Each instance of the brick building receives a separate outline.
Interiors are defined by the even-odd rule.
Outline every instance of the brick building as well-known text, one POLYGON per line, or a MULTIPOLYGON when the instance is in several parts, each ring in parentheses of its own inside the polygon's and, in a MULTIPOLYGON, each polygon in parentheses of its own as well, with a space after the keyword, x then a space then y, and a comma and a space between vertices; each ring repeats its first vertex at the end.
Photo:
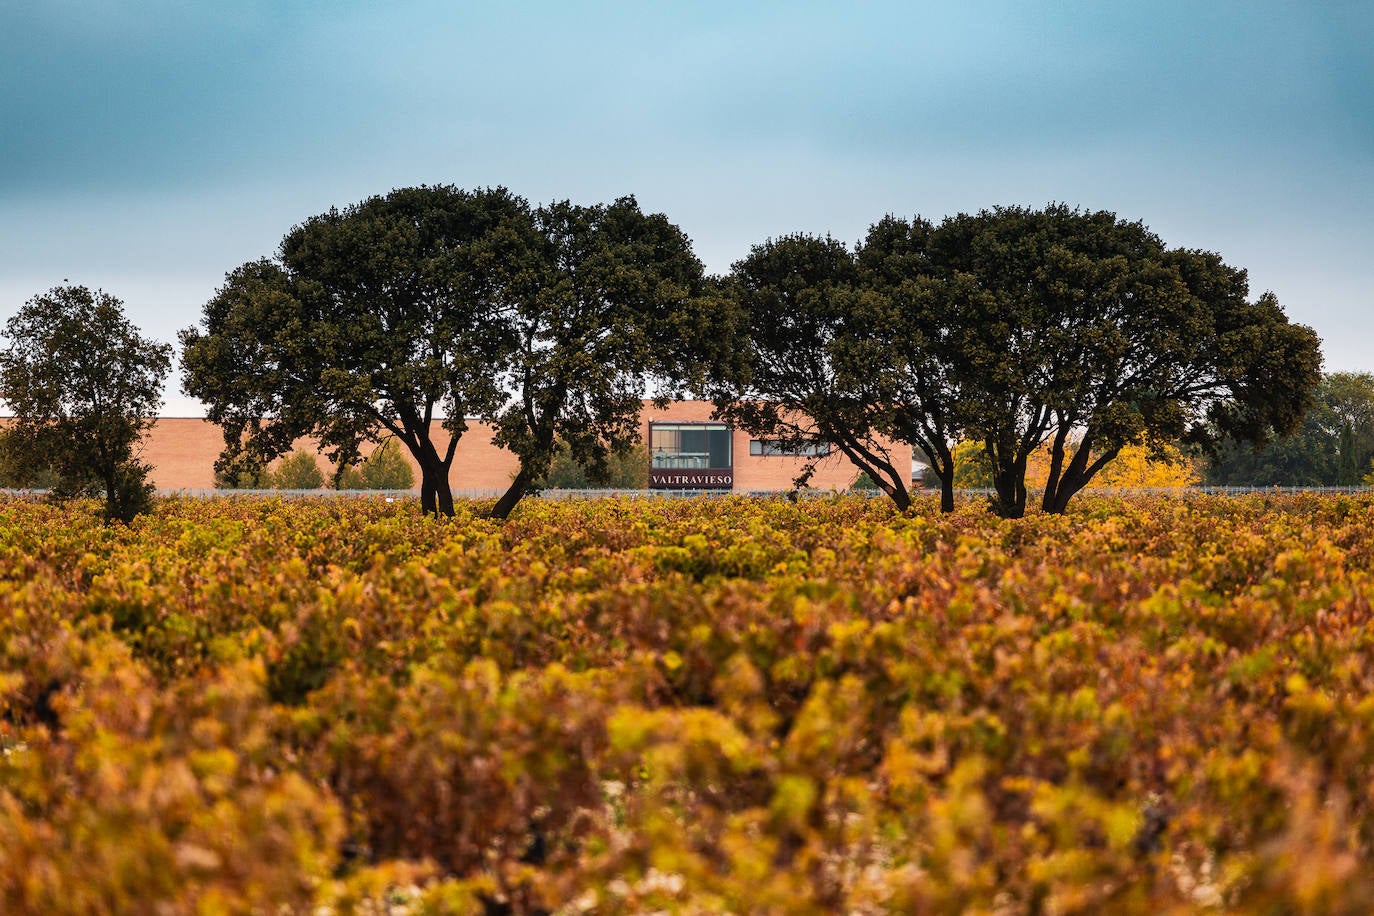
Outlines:
MULTIPOLYGON (((712 405, 706 401, 673 402, 661 411, 646 401, 641 419, 644 439, 648 444, 651 458, 651 487, 750 491, 787 490, 810 456, 785 453, 776 442, 757 439, 710 419, 712 405)), ((224 444, 220 427, 200 418, 160 418, 143 440, 142 458, 152 466, 152 482, 161 489, 200 489, 213 487, 213 464, 224 444)), ((473 421, 458 444, 450 480, 455 491, 501 492, 508 486, 519 465, 514 455, 491 444, 491 427, 473 421)), ((859 472, 841 453, 822 448, 814 457, 821 459, 810 486, 824 490, 848 488, 859 472)), ((911 468, 910 447, 896 444, 892 455, 898 467, 911 468)), ((442 429, 435 430, 441 452, 448 440, 442 429)), ((302 441, 299 445, 313 449, 313 443, 302 441)))

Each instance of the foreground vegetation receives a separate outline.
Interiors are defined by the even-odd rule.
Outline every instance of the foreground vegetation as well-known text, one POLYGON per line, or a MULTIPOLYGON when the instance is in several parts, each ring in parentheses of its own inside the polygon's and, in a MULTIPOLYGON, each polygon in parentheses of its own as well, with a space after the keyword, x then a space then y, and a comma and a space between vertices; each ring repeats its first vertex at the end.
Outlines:
POLYGON ((1260 497, 1083 500, 1070 514, 1001 520, 972 505, 945 516, 930 502, 898 515, 888 502, 849 497, 803 502, 744 500, 525 502, 505 525, 462 503, 450 520, 379 502, 167 501, 129 526, 104 527, 98 505, 0 504, 0 912, 287 912, 775 912, 1368 912, 1374 905, 1374 687, 1369 576, 1374 557, 1374 497, 1260 497))

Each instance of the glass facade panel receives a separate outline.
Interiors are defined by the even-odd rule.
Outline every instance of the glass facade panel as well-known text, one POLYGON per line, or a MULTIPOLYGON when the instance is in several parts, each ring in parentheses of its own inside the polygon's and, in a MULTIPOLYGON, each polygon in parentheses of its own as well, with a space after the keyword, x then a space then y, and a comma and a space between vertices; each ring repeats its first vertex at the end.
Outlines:
POLYGON ((709 467, 713 469, 732 468, 731 442, 732 438, 731 432, 727 427, 706 427, 707 449, 709 457, 709 467))
POLYGON ((678 424, 652 423, 650 429, 651 467, 670 469, 724 469, 732 467, 731 430, 722 424, 678 424))
POLYGON ((750 456, 814 457, 822 457, 830 454, 832 447, 830 443, 811 443, 799 445, 789 445, 777 440, 765 439, 767 440, 754 439, 750 441, 750 456))
POLYGON ((650 448, 651 454, 674 453, 678 452, 677 439, 677 432, 676 428, 655 425, 651 427, 650 448))

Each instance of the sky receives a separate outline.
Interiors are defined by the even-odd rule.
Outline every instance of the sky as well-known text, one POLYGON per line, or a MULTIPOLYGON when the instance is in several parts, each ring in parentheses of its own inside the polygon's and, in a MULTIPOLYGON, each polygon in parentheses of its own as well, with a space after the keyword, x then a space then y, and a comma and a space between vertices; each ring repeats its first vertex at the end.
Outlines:
MULTIPOLYGON (((1290 317, 1318 330, 1330 371, 1374 371, 1374 4, 1364 0, 1121 0, 966 2, 685 2, 454 2, 450 0, 0 0, 0 322, 36 294, 67 282, 105 289, 147 335, 173 343, 235 266, 273 253, 285 232, 312 215, 409 185, 505 186, 534 203, 565 199, 591 204, 628 194, 682 226, 710 271, 725 272, 757 242, 791 232, 827 233, 852 243, 886 213, 932 218, 996 206, 1059 202, 1142 221, 1172 246, 1209 249, 1249 272, 1253 295, 1272 289, 1290 317)), ((201 414, 170 379, 165 415, 201 414)))

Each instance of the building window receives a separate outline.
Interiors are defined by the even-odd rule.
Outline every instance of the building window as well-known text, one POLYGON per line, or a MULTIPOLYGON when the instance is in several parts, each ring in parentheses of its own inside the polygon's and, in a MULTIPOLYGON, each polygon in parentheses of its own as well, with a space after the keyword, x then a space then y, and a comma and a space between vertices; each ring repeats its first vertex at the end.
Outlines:
POLYGON ((832 446, 829 442, 816 443, 788 444, 779 440, 763 439, 751 439, 750 444, 750 456, 813 457, 823 457, 831 454, 832 446))
POLYGON ((684 423, 655 423, 650 424, 651 467, 669 469, 728 469, 732 467, 731 443, 731 430, 722 424, 684 423))

